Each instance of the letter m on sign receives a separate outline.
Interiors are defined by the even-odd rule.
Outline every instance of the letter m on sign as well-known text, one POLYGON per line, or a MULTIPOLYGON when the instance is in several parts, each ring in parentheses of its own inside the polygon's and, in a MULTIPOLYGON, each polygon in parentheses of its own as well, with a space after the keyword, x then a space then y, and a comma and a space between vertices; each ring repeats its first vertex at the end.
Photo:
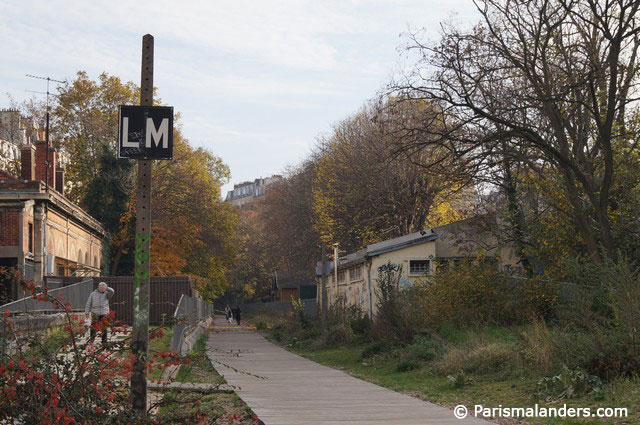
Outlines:
POLYGON ((119 111, 118 157, 136 159, 172 159, 173 143, 173 107, 156 106, 152 107, 121 105, 119 111))

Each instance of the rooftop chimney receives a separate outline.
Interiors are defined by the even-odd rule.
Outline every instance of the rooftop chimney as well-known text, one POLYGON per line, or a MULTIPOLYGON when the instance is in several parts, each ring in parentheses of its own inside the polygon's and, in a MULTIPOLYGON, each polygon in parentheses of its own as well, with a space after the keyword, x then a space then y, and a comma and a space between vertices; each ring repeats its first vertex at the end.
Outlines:
POLYGON ((56 169, 55 184, 55 190, 61 194, 64 195, 64 186, 65 180, 64 182, 65 169, 62 167, 58 166, 56 169))
MULTIPOLYGON (((36 164, 35 179, 46 183, 47 167, 46 163, 45 163, 47 155, 46 150, 47 150, 45 141, 39 140, 35 145, 36 150, 35 155, 36 164)), ((48 158, 49 163, 48 170, 48 181, 49 187, 55 189, 56 187, 56 153, 55 148, 49 147, 48 158)))
POLYGON ((34 145, 30 144, 26 144, 21 147, 21 178, 24 180, 35 180, 35 153, 36 149, 34 145))

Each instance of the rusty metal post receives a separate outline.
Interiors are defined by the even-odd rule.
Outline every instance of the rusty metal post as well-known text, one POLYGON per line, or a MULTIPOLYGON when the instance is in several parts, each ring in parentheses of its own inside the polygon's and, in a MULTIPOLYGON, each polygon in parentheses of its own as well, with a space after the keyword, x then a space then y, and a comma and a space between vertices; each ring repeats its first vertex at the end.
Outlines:
MULTIPOLYGON (((147 410, 147 384, 146 373, 148 342, 149 312, 150 243, 151 235, 151 188, 152 160, 138 160, 136 202, 136 210, 134 296, 134 318, 131 350, 135 357, 131 382, 131 396, 133 408, 144 416, 147 410)), ((148 34, 143 37, 142 50, 142 61, 140 95, 140 106, 153 106, 153 77, 154 39, 152 35, 148 34)))

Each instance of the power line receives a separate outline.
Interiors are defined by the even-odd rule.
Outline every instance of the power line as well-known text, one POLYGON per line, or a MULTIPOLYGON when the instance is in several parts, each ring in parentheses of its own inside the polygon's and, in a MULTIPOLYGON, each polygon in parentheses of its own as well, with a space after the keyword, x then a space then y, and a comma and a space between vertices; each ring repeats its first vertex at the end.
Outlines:
POLYGON ((54 82, 62 84, 66 84, 66 81, 64 81, 53 79, 49 77, 35 76, 37 75, 28 74, 24 74, 28 77, 36 79, 44 80, 47 82, 47 86, 46 93, 38 92, 33 92, 36 93, 46 94, 47 98, 46 99, 46 103, 47 113, 49 110, 49 95, 51 95, 50 90, 49 92, 50 82, 54 82))

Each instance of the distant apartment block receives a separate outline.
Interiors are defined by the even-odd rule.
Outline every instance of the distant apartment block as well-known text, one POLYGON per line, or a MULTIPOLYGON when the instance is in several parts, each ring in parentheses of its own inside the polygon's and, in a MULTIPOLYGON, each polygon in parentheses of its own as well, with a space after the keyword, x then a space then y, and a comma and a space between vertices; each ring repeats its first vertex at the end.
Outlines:
POLYGON ((278 175, 274 175, 270 177, 256 179, 252 182, 246 182, 235 184, 233 190, 228 191, 225 201, 230 203, 237 207, 240 207, 247 204, 264 195, 268 186, 278 181, 282 180, 282 176, 278 175))
POLYGON ((19 170, 20 154, 20 147, 28 143, 32 140, 36 140, 36 132, 39 130, 37 124, 31 119, 24 117, 19 110, 12 108, 0 109, 0 169, 10 171, 15 173, 19 170))

